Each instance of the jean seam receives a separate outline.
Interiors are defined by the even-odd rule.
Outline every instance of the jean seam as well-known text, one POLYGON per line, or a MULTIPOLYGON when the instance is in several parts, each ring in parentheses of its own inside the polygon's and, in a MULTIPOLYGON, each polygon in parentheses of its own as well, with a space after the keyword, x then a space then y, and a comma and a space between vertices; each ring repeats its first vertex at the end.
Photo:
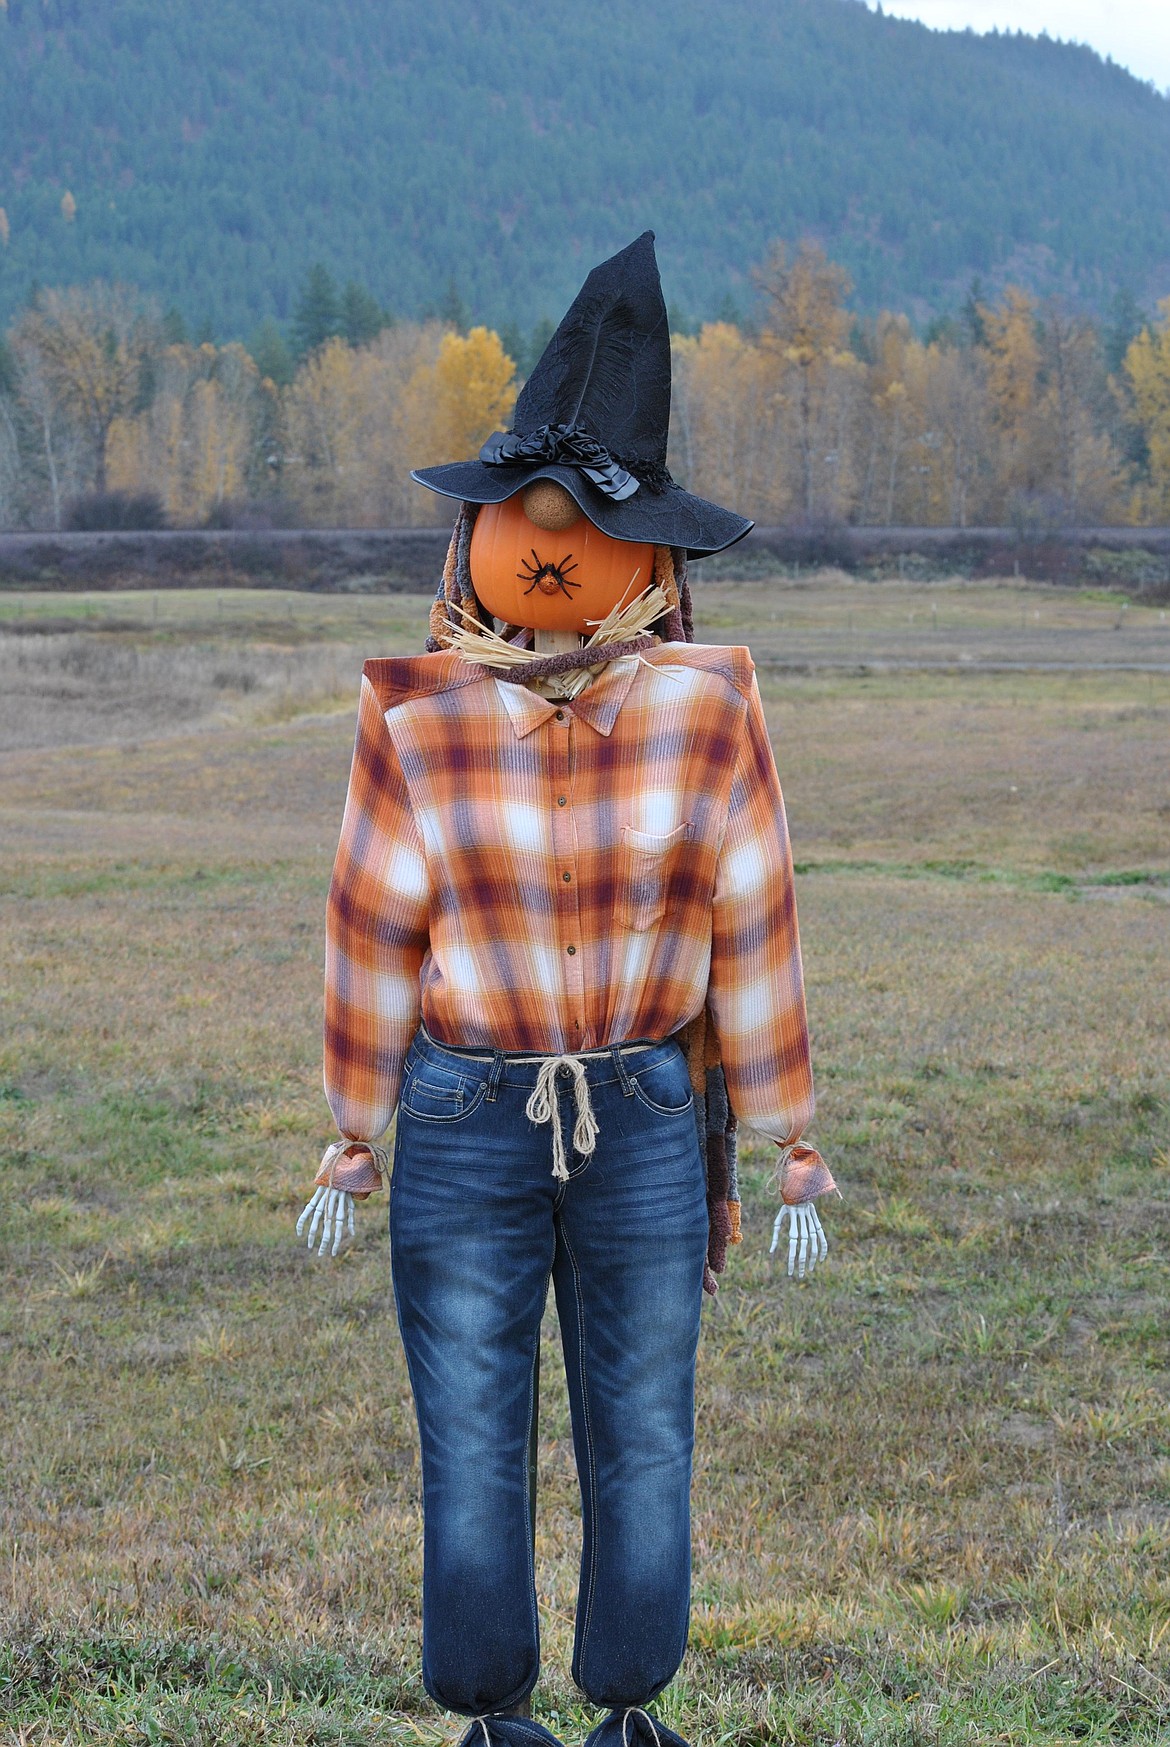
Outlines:
MULTIPOLYGON (((536 1657, 537 1671, 533 1686, 539 1677, 540 1665, 540 1638, 539 1615, 535 1584, 535 1539, 533 1531, 533 1499, 529 1490, 533 1484, 531 1474, 526 1467, 526 1502, 527 1506, 525 1531, 528 1550, 530 1580, 529 1593, 536 1657)), ((535 1362, 529 1374, 528 1393, 528 1412, 526 1428, 526 1450, 531 1448, 533 1425, 533 1388, 535 1377, 535 1362)), ((546 1275, 543 1304, 546 1304, 552 1269, 551 1263, 546 1275)), ((537 1326, 537 1361, 540 1353, 541 1326, 543 1319, 543 1311, 537 1326)))
MULTIPOLYGON (((418 1427, 419 1445, 419 1494, 424 1536, 424 1562, 425 1558, 426 1488, 425 1468, 423 1460, 422 1429, 420 1423, 418 1427)), ((393 1266, 393 1244, 392 1233, 388 1232, 391 1242, 391 1281, 396 1313, 401 1334, 403 1320, 397 1273, 393 1266)), ((415 1387, 415 1374, 408 1342, 403 1338, 402 1342, 411 1392, 416 1402, 420 1400, 415 1387)), ((391 1198, 391 1220, 393 1215, 393 1198, 391 1198)), ((422 1610, 422 1598, 420 1593, 420 1615, 422 1610)))
POLYGON ((591 1421, 585 1359, 585 1318, 580 1271, 571 1243, 562 1223, 561 1233, 573 1272, 574 1292, 578 1321, 578 1367, 588 1461, 588 1476, 590 1496, 590 1522, 588 1578, 588 1602, 580 1636, 580 1664, 583 1672, 596 1590, 598 1511, 596 1458, 591 1421))
POLYGON ((678 1116, 690 1113, 694 1106, 694 1097, 693 1092, 686 1105, 679 1107, 666 1107, 658 1105, 651 1100, 638 1083, 635 1077, 632 1081, 635 1096, 643 1106, 655 1114, 665 1116, 678 1116))
POLYGON ((420 1122, 443 1126, 463 1121, 477 1110, 486 1098, 486 1081, 480 1081, 469 1103, 450 1116, 439 1116, 421 1113, 413 1109, 407 1101, 402 1101, 401 1109, 420 1122))

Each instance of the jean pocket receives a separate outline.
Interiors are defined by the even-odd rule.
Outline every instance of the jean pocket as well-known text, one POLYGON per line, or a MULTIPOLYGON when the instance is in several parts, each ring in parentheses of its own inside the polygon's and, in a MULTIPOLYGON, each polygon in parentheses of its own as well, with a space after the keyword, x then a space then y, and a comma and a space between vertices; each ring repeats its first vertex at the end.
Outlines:
POLYGON ((486 1081, 439 1067, 424 1061, 406 1083, 401 1098, 401 1109, 411 1116, 427 1122, 451 1123, 462 1120, 478 1107, 486 1092, 486 1081))
POLYGON ((678 1115, 691 1110, 694 1099, 685 1057, 680 1051, 630 1075, 632 1087, 639 1101, 656 1113, 662 1115, 678 1115))
POLYGON ((669 880, 674 866, 678 846, 692 836, 693 826, 688 820, 665 835, 646 833, 629 825, 623 826, 618 861, 618 874, 612 918, 617 927, 642 932, 655 925, 665 913, 669 880))

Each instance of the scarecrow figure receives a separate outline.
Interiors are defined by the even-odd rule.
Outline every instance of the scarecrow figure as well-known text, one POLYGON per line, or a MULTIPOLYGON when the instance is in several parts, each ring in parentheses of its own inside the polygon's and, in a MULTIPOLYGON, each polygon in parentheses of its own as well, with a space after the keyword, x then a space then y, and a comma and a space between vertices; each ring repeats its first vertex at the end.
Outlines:
POLYGON ((341 1136, 327 1151, 299 1227, 333 1255, 354 1224, 353 1203, 389 1180, 393 1285, 419 1426, 424 1502, 423 1681, 437 1704, 471 1718, 467 1747, 556 1741, 528 1712, 539 1664, 529 1464, 539 1332, 551 1277, 564 1350, 584 1525, 572 1677, 605 1712, 586 1747, 686 1747, 645 1708, 675 1675, 687 1644, 695 1361, 702 1299, 740 1235, 735 1140, 741 1122, 778 1143, 779 1217, 789 1219, 789 1272, 810 1270, 828 1250, 814 1198, 836 1187, 818 1153, 800 1143, 814 1108, 790 852, 781 792, 749 650, 694 644, 686 564, 738 540, 752 523, 677 487, 666 470, 671 352, 651 232, 591 272, 518 398, 512 432, 492 435, 477 459, 421 470, 413 477, 460 503, 424 655, 365 663, 351 776, 327 908, 325 1090, 341 1136), (381 1139, 398 1111, 392 1163, 381 1139))

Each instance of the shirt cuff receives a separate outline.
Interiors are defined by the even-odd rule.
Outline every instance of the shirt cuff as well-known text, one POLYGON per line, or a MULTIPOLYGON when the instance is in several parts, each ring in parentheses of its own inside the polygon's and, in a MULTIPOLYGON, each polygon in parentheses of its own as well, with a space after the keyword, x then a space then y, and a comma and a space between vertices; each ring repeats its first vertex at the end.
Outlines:
POLYGON ((371 1144, 359 1142, 339 1141, 327 1148, 314 1181, 316 1186, 327 1186, 356 1195, 365 1195, 382 1188, 386 1160, 384 1149, 380 1148, 375 1152, 371 1144))
POLYGON ((812 1148, 798 1144, 786 1150, 781 1166, 781 1195, 785 1205, 797 1205, 807 1203, 819 1195, 831 1191, 840 1192, 831 1173, 818 1152, 812 1148))

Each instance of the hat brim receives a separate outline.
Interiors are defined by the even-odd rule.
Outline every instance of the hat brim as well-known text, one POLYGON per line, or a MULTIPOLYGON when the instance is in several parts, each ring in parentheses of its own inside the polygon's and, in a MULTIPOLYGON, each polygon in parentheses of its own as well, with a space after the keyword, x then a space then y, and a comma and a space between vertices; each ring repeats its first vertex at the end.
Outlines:
POLYGON ((502 502, 537 479, 552 479, 564 487, 593 524, 603 532, 618 540, 684 547, 691 558, 700 558, 723 550, 748 534, 755 523, 672 484, 655 493, 645 486, 619 503, 596 487, 573 466, 539 462, 528 466, 493 466, 474 460, 412 470, 412 479, 443 496, 482 505, 502 502))

